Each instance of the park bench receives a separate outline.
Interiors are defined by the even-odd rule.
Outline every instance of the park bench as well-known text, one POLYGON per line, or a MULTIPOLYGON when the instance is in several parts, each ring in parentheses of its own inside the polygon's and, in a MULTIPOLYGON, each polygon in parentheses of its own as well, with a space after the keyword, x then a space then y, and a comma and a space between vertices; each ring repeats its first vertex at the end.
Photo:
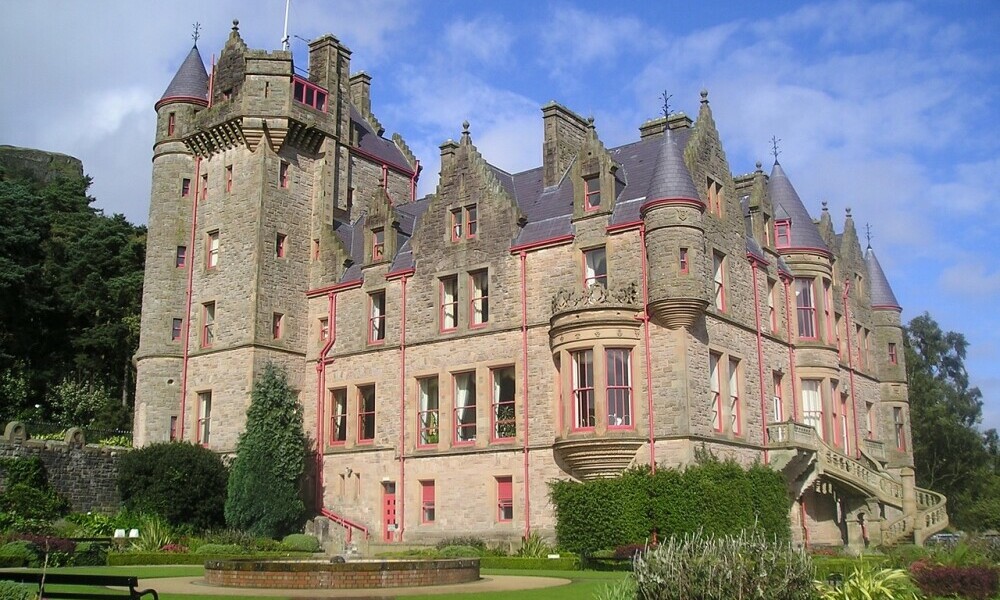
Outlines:
POLYGON ((153 600, 158 600, 158 593, 154 589, 138 590, 138 578, 134 576, 80 574, 64 573, 15 572, 0 572, 0 580, 6 580, 24 584, 33 584, 38 586, 39 599, 43 600, 47 598, 73 600, 106 600, 116 598, 129 598, 133 600, 139 600, 142 596, 151 595, 153 600), (69 591, 53 590, 48 586, 94 586, 102 589, 82 591, 69 591))

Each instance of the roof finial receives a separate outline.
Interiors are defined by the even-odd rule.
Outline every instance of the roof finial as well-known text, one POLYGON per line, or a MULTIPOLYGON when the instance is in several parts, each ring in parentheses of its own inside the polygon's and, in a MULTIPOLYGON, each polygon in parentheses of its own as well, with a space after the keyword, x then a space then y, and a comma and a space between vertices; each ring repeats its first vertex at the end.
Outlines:
POLYGON ((759 160, 757 160, 755 164, 756 170, 755 172, 762 172, 762 162, 759 160))
POLYGON ((462 124, 463 129, 462 130, 462 140, 467 142, 470 138, 470 124, 468 120, 464 120, 462 124))
POLYGON ((701 104, 708 104, 708 95, 709 93, 707 89, 703 88, 700 92, 701 102, 701 104))
POLYGON ((822 202, 823 206, 823 212, 830 212, 830 210, 826 205, 826 200, 825 200, 822 202))
POLYGON ((194 46, 197 47, 197 43, 200 37, 200 30, 201 26, 199 21, 193 24, 193 30, 192 37, 194 41, 194 46))
POLYGON ((772 135, 771 141, 772 147, 772 154, 774 157, 776 165, 778 162, 778 157, 781 152, 779 149, 779 143, 783 140, 772 135))
POLYGON ((848 218, 852 218, 852 211, 851 207, 846 207, 846 217, 848 218))
POLYGON ((871 234, 871 227, 870 223, 866 223, 865 228, 866 226, 866 229, 867 249, 870 250, 872 249, 871 242, 872 235, 871 234))
POLYGON ((672 97, 672 93, 668 95, 667 90, 664 90, 661 95, 663 102, 663 106, 662 110, 664 118, 669 118, 670 112, 670 107, 669 102, 672 97))
POLYGON ((238 33, 239 29, 239 20, 237 19, 233 19, 232 24, 233 22, 232 31, 238 33))

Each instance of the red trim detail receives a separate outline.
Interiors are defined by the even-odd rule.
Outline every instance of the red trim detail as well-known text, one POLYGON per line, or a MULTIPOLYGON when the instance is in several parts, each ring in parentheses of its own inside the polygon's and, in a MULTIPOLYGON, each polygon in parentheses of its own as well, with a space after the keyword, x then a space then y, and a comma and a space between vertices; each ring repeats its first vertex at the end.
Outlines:
POLYGON ((703 212, 706 210, 706 204, 699 199, 684 198, 676 197, 674 198, 665 198, 657 199, 645 202, 640 208, 640 215, 644 216, 648 211, 661 206, 672 205, 686 206, 697 209, 703 212))
POLYGON ((764 259, 757 256, 748 251, 746 255, 748 260, 752 265, 755 264, 765 267, 769 265, 770 263, 764 259))
POLYGON ((413 275, 415 272, 415 268, 412 268, 388 273, 384 276, 386 280, 389 281, 402 278, 406 278, 413 275))
MULTIPOLYGON (((197 214, 199 198, 199 190, 196 185, 192 203, 192 211, 189 249, 191 249, 191 255, 188 260, 186 290, 185 326, 182 358, 181 391, 178 440, 183 442, 186 417, 186 401, 188 365, 190 341, 190 330, 193 289, 193 264, 197 231, 197 214)), ((194 182, 200 181, 200 169, 201 157, 195 157, 195 171, 194 182)))
POLYGON ((792 420, 796 421, 798 417, 798 413, 796 389, 797 380, 795 370, 795 347, 792 340, 791 312, 790 287, 791 279, 787 278, 782 278, 784 289, 786 320, 786 331, 789 355, 789 366, 791 385, 792 413, 792 420))
POLYGON ((402 542, 405 529, 405 513, 404 509, 405 487, 405 439, 406 431, 405 427, 406 409, 406 341, 405 333, 406 325, 407 275, 401 277, 401 303, 400 350, 400 414, 399 457, 400 481, 398 499, 399 506, 397 523, 399 528, 397 540, 402 542))
POLYGON ((361 287, 363 281, 359 279, 328 286, 309 290, 306 293, 307 298, 312 298, 333 292, 333 293, 361 287))
MULTIPOLYGON (((530 522, 529 451, 529 403, 528 352, 526 275, 526 249, 519 252, 520 266, 521 325, 522 358, 523 398, 523 419, 524 425, 522 434, 523 442, 524 513, 525 528, 524 533, 525 537, 529 536, 531 532, 530 522)), ((563 411, 559 411, 560 417, 563 411)))
POLYGON ((872 305, 872 310, 894 310, 898 312, 902 311, 901 307, 897 305, 872 305))
POLYGON ((633 230, 637 230, 641 225, 644 221, 639 220, 630 222, 613 225, 606 226, 606 233, 610 234, 633 230))
POLYGON ((571 242, 576 238, 572 233, 567 235, 559 236, 553 238, 510 247, 510 254, 522 252, 526 252, 543 249, 566 244, 571 242))
POLYGON ((643 310, 641 317, 644 327, 644 342, 646 385, 648 431, 650 454, 650 465, 652 475, 656 472, 654 423, 651 365, 650 346, 650 327, 647 259, 645 250, 646 246, 646 236, 645 223, 640 225, 642 281, 643 293, 643 310))
POLYGON ((794 247, 791 246, 779 248, 781 254, 786 254, 798 252, 807 252, 816 253, 828 258, 832 258, 832 254, 829 250, 815 247, 794 247))
POLYGON ((154 106, 154 110, 158 110, 163 106, 172 103, 182 102, 196 104, 206 107, 210 105, 206 99, 202 98, 187 96, 171 96, 173 97, 161 98, 154 106))
POLYGON ((369 159, 378 163, 382 166, 409 177, 413 177, 415 175, 415 171, 387 161, 370 153, 355 147, 349 147, 349 151, 369 159))

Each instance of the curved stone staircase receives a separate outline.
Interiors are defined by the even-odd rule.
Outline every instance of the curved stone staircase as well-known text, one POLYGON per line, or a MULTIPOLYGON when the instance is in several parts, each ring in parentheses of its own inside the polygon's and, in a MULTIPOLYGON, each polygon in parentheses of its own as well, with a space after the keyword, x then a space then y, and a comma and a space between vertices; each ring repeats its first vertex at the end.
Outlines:
POLYGON ((888 523, 883 529, 882 543, 888 545, 906 542, 922 544, 925 539, 947 526, 946 498, 937 492, 915 487, 915 508, 907 512, 906 492, 902 483, 885 470, 879 460, 885 456, 881 443, 866 439, 862 446, 861 459, 852 459, 826 444, 812 426, 788 421, 769 424, 767 428, 772 466, 784 472, 797 497, 803 493, 821 476, 834 480, 880 502, 904 510, 904 515, 888 523))

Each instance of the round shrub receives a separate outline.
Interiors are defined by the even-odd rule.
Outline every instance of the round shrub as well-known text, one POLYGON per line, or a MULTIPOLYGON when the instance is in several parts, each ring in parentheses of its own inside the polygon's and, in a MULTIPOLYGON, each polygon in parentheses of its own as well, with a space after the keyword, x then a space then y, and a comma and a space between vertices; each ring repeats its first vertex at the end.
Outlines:
POLYGON ((447 546, 439 550, 441 556, 447 558, 473 558, 481 556, 481 551, 471 546, 447 546))
POLYGON ((246 548, 237 545, 229 544, 215 544, 209 543, 199 546, 195 552, 195 554, 207 555, 221 555, 246 554, 246 548))
POLYGON ((129 510, 157 514, 174 526, 188 525, 197 529, 216 527, 223 523, 227 480, 227 471, 220 457, 206 448, 189 443, 171 442, 150 445, 123 455, 119 464, 118 487, 124 507, 129 510))
POLYGON ((304 534, 290 534, 281 541, 284 548, 290 551, 305 552, 319 552, 322 548, 319 540, 315 536, 304 534))

